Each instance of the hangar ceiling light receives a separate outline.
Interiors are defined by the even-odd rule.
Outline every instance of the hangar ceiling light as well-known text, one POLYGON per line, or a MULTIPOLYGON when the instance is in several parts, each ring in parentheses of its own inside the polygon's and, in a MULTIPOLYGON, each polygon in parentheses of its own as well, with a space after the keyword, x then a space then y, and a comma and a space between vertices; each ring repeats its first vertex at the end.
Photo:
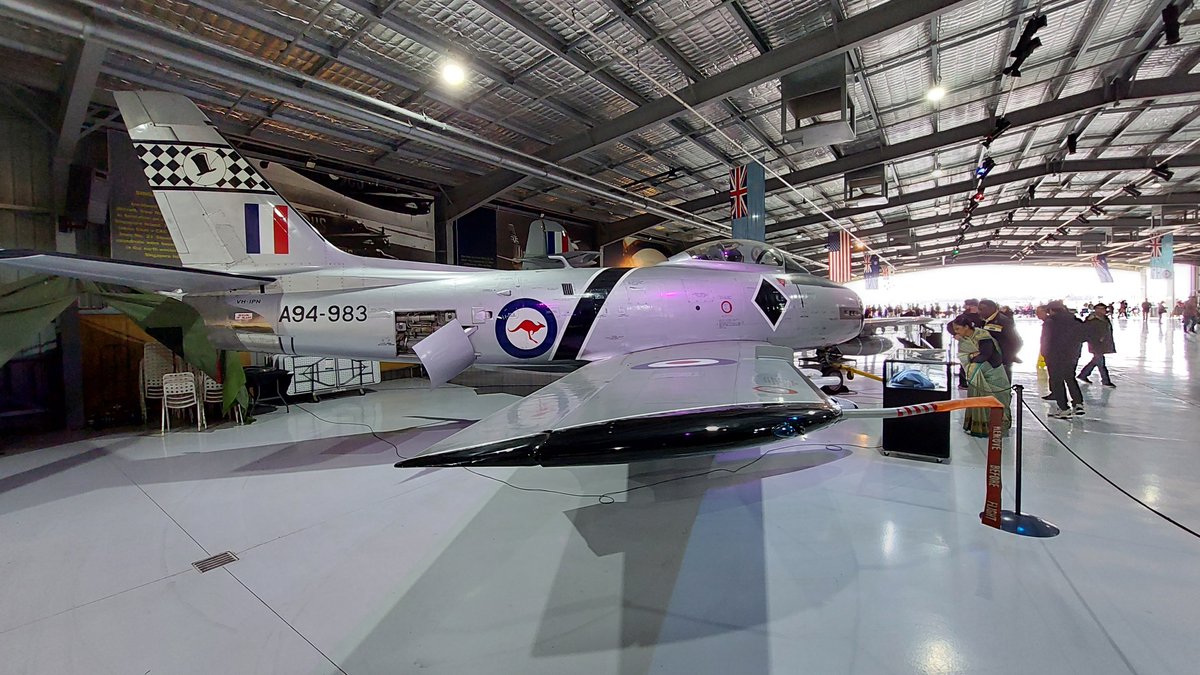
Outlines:
POLYGON ((947 93, 945 88, 940 85, 935 85, 929 89, 926 94, 926 99, 931 102, 936 103, 943 99, 947 93))
POLYGON ((453 87, 461 86, 466 81, 466 72, 463 66, 455 61, 447 61, 442 65, 441 72, 441 77, 443 82, 453 87))

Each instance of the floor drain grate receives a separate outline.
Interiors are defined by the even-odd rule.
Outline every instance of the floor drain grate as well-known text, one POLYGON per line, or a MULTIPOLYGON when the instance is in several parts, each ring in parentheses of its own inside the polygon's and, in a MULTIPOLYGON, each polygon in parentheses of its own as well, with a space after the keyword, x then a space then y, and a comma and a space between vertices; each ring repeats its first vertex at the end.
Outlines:
POLYGON ((201 574, 223 566, 238 560, 238 557, 232 551, 227 551, 193 563, 193 565, 201 574))

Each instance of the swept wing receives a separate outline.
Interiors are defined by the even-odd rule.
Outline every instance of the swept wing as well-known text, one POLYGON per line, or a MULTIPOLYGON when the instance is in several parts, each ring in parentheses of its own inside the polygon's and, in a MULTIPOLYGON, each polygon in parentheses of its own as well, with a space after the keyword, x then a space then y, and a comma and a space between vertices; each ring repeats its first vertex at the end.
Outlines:
POLYGON ((119 284, 149 290, 173 292, 198 293, 256 288, 274 282, 274 278, 180 268, 162 265, 116 261, 109 259, 67 254, 15 249, 0 249, 0 264, 46 274, 51 274, 83 280, 119 284))
POLYGON ((435 445, 421 455, 398 463, 397 467, 567 465, 618 463, 707 453, 734 446, 775 441, 835 423, 842 410, 793 366, 793 350, 754 342, 709 342, 652 349, 591 363, 435 445))

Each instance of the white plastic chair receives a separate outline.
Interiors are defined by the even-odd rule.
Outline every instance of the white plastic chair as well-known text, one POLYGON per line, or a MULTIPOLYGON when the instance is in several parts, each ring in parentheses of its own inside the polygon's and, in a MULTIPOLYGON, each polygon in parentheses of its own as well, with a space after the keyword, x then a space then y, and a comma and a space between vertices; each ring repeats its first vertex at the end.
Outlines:
POLYGON ((147 399, 161 400, 163 396, 163 386, 162 379, 164 375, 171 373, 175 370, 175 361, 174 354, 168 349, 159 343, 149 342, 144 344, 143 351, 143 358, 139 366, 139 378, 141 389, 141 397, 140 402, 143 422, 147 421, 147 408, 146 403, 147 399))
POLYGON ((169 411, 195 408, 197 431, 201 429, 204 421, 203 416, 203 405, 200 398, 197 394, 196 379, 195 375, 189 371, 180 373, 169 373, 162 376, 162 409, 160 431, 164 433, 170 430, 169 411))
MULTIPOLYGON (((203 393, 203 399, 201 409, 204 416, 204 426, 207 427, 207 405, 214 404, 220 407, 223 403, 223 385, 202 371, 197 371, 197 375, 198 381, 202 382, 201 389, 203 393)), ((238 424, 242 423, 240 406, 235 403, 232 407, 231 411, 235 420, 238 424)))

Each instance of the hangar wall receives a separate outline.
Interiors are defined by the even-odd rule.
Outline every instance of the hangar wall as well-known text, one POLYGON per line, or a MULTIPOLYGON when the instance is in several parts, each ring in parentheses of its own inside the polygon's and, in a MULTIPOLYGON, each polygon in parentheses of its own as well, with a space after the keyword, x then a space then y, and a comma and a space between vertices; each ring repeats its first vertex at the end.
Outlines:
MULTIPOLYGON (((23 113, 0 106, 0 248, 34 248, 54 251, 56 244, 52 203, 50 170, 53 139, 49 131, 23 113)), ((0 269, 0 284, 15 281, 21 274, 10 269, 0 269)))

